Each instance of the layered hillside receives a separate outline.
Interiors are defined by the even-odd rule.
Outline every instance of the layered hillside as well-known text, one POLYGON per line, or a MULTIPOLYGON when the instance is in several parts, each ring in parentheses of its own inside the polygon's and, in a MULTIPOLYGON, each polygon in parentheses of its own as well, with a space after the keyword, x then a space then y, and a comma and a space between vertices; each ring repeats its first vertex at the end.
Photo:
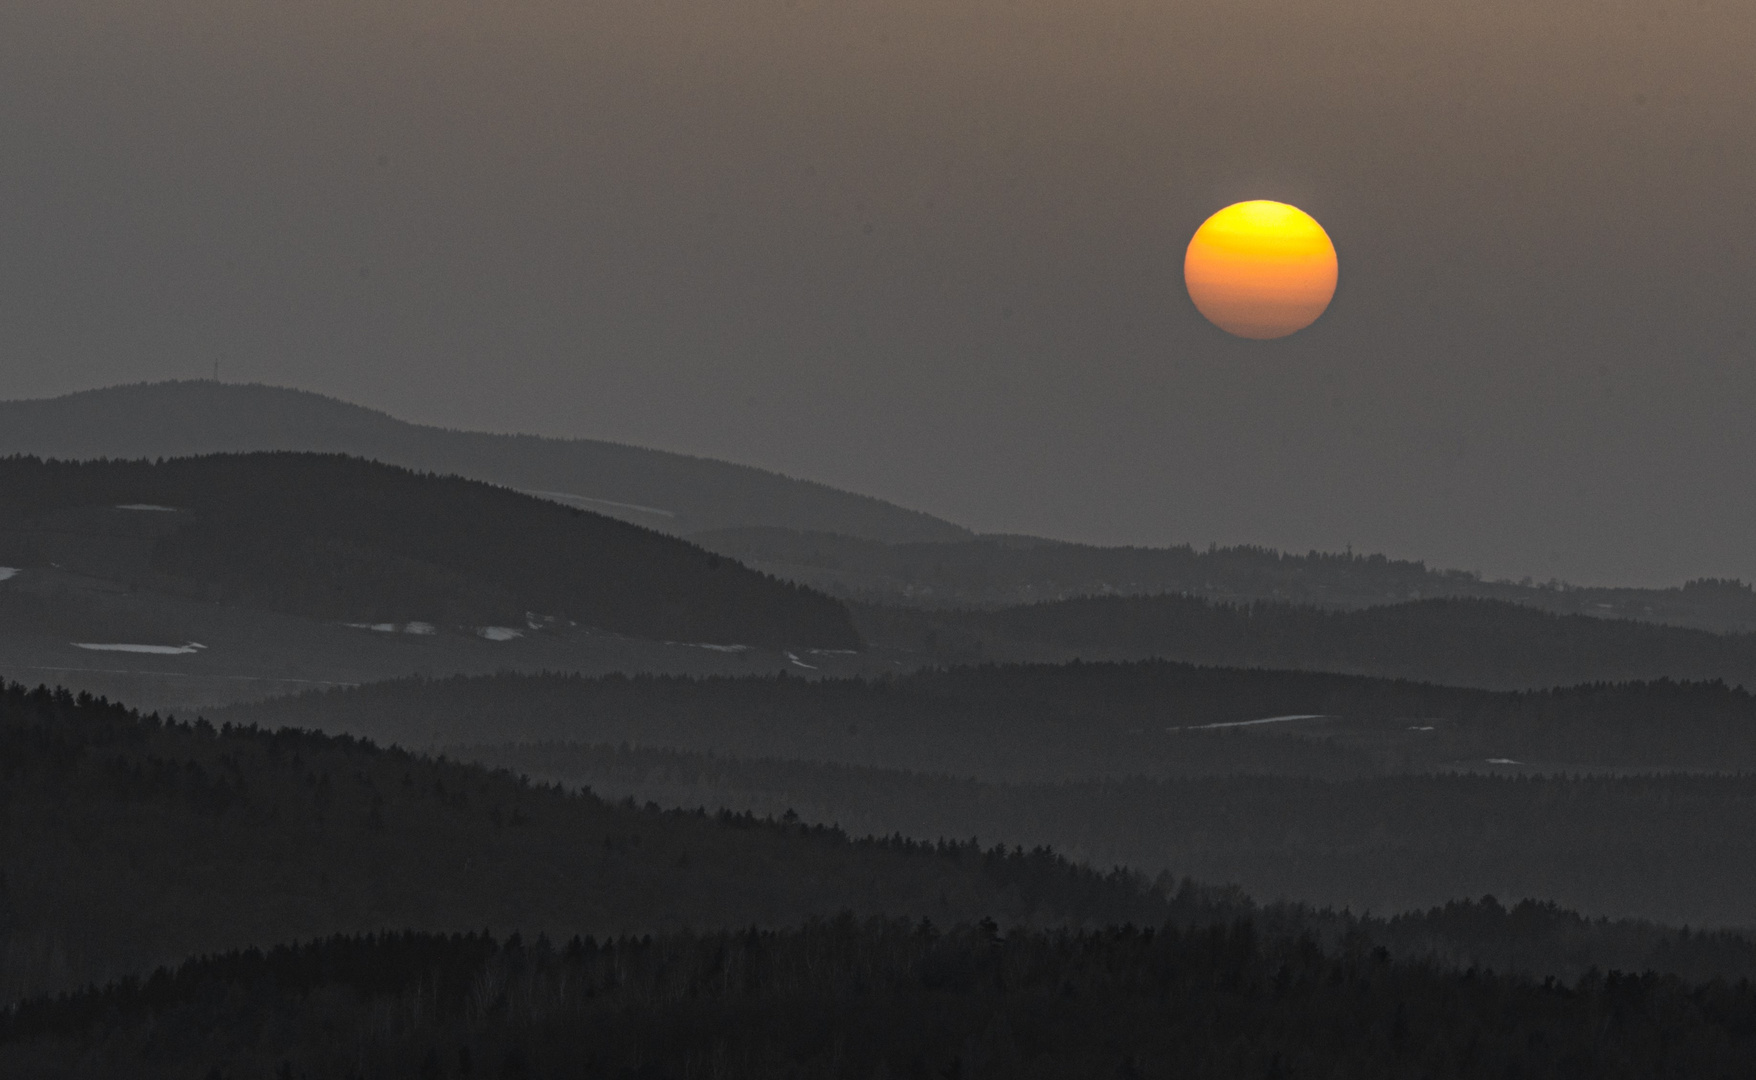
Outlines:
POLYGON ((856 621, 866 641, 945 663, 1165 659, 1204 664, 1342 672, 1493 689, 1533 689, 1586 682, 1658 679, 1719 680, 1756 687, 1756 634, 1712 632, 1622 619, 1552 614, 1505 601, 1455 599, 1421 600, 1350 610, 1280 602, 1233 604, 1180 595, 1081 598, 994 610, 924 610, 856 605, 856 621))
POLYGON ((777 926, 843 910, 919 918, 1118 922, 1162 917, 1162 903, 1132 877, 1083 873, 1052 857, 985 852, 971 846, 851 841, 833 830, 690 812, 666 813, 530 785, 509 773, 387 750, 346 738, 161 721, 92 699, 13 685, 0 692, 0 1001, 141 971, 203 952, 389 928, 607 934, 701 927, 777 926))
POLYGON ((311 728, 415 746, 559 742, 618 745, 870 766, 1008 781, 1048 781, 1133 776, 1180 777, 1264 774, 1335 778, 1448 769, 1552 768, 1597 771, 1756 772, 1756 697, 1723 684, 1662 682, 1590 685, 1533 692, 1493 692, 1347 675, 1202 667, 1164 662, 1051 665, 988 665, 874 679, 718 678, 522 675, 403 680, 232 706, 210 715, 235 723, 311 728))
POLYGON ((148 461, 56 462, 21 457, 0 461, 0 561, 12 567, 45 567, 181 596, 340 622, 523 627, 534 621, 561 619, 645 639, 857 649, 859 642, 842 603, 794 584, 780 582, 674 537, 479 482, 425 474, 337 455, 266 453, 148 461))
POLYGON ((768 525, 898 541, 956 539, 970 534, 954 524, 877 499, 747 466, 603 441, 457 431, 409 423, 377 411, 309 392, 269 386, 180 381, 111 387, 47 399, 0 402, 0 453, 76 459, 173 457, 259 451, 299 451, 348 454, 427 472, 453 474, 522 490, 675 534, 745 525, 768 525))
POLYGON ((754 525, 695 534, 697 542, 769 572, 862 602, 932 609, 1008 607, 1088 596, 1180 594, 1223 603, 1281 602, 1348 610, 1432 598, 1497 600, 1555 613, 1631 619, 1722 632, 1756 631, 1756 591, 1740 581, 1701 578, 1672 588, 1584 587, 1566 584, 1482 580, 1478 575, 1375 554, 1309 552, 1297 554, 1256 547, 1105 547, 1022 536, 987 536, 903 542, 754 525))

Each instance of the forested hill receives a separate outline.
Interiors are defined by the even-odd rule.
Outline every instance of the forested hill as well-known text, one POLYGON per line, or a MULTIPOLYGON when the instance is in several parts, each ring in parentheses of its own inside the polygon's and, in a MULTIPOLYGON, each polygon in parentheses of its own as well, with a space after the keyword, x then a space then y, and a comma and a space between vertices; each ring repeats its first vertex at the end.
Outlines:
MULTIPOLYGON (((750 932, 828 919, 805 932, 813 971, 846 973, 868 1010, 878 989, 923 977, 924 988, 964 992, 994 983, 967 952, 920 953, 905 937, 962 922, 991 946, 1002 928, 1028 926, 1060 932, 1006 935, 1021 947, 1076 950, 1062 962, 1008 967, 1016 974, 1052 970, 1053 999, 1030 991, 1017 1001, 1105 1000, 1087 980, 1110 945, 1140 932, 1065 933, 1121 924, 1160 927, 1171 950, 1124 980, 1178 969, 1178 956, 1254 964, 1257 948, 1271 948, 1265 971, 1286 970, 1279 940, 1315 964, 1323 948, 1355 965, 1371 955, 1375 983, 1395 956, 1424 961, 1510 964, 1517 971, 1574 978, 1615 967, 1737 978, 1756 972, 1756 949, 1736 934, 1684 934, 1648 924, 1584 920, 1540 905, 1457 904, 1388 921, 1288 907, 1260 908, 1232 892, 1077 867, 1047 852, 896 840, 851 841, 834 829, 704 812, 660 812, 532 785, 509 774, 318 735, 167 722, 98 701, 11 685, 0 697, 0 1002, 228 949, 251 950, 32 1008, 0 1011, 0 1071, 8 1075, 116 1075, 126 1055, 193 1053, 226 1076, 271 1076, 282 1060, 248 1058, 259 1036, 269 1054, 335 1047, 335 1032, 388 1010, 450 1026, 490 1022, 548 998, 526 996, 516 979, 559 958, 538 939, 525 967, 481 969, 503 946, 460 929, 603 938, 629 932, 664 935, 625 944, 616 987, 594 981, 595 965, 571 970, 597 992, 551 1005, 705 1003, 721 999, 688 990, 693 963, 646 965, 704 940, 703 958, 740 953, 733 967, 711 967, 718 991, 823 985, 760 976, 787 937, 750 932), (464 1017, 421 1013, 456 987, 445 973, 460 971, 480 995, 464 1017), (277 951, 272 945, 390 928, 420 932, 277 951), (68 1053, 91 1070, 63 1074, 68 1053), (444 957, 461 948, 463 969, 444 957)), ((1212 994, 1214 970, 1199 960, 1188 972, 1212 994)), ((909 1000, 912 1023, 938 1014, 929 1001, 909 1000)), ((168 1075, 188 1076, 194 1059, 160 1062, 168 1075)), ((760 1015, 797 1007, 766 997, 760 1015)), ((664 1031, 681 1017, 647 1012, 664 1031)), ((418 1053, 433 1045, 423 1027, 418 1053)))
POLYGON ((17 457, 0 461, 0 563, 16 567, 47 565, 140 587, 330 620, 375 623, 384 621, 524 627, 530 612, 649 639, 856 649, 860 643, 842 603, 794 584, 779 581, 674 537, 480 482, 430 475, 338 455, 265 453, 148 461, 59 462, 17 457))
POLYGON ((382 749, 352 739, 162 721, 94 700, 13 685, 0 692, 0 1007, 22 995, 150 969, 196 953, 391 928, 611 934, 697 927, 778 926, 841 910, 951 921, 981 918, 1080 924, 1156 921, 1166 916, 1165 897, 1131 875, 1081 871, 1055 856, 896 841, 853 842, 829 828, 621 805, 526 783, 509 773, 382 749))
POLYGON ((1756 772, 1756 697, 1721 684, 1646 683, 1590 685, 1536 692, 1493 692, 1336 674, 1210 668, 1156 661, 1058 665, 985 665, 882 679, 599 677, 507 675, 404 680, 228 707, 213 715, 237 723, 318 728, 420 747, 517 741, 619 744, 760 757, 865 765, 1002 780, 1058 781, 1109 776, 1222 776, 1249 773, 1344 776, 1438 768, 1496 758, 1588 768, 1756 772))
POLYGON ((1252 546, 1103 547, 1024 536, 991 535, 898 542, 790 529, 754 526, 699 533, 691 537, 709 548, 781 576, 862 602, 933 609, 1006 607, 1086 596, 1182 594, 1225 603, 1283 602, 1347 609, 1435 598, 1495 599, 1555 613, 1623 618, 1723 632, 1756 631, 1756 590, 1736 580, 1699 579, 1671 588, 1600 587, 1485 580, 1475 574, 1382 555, 1329 552, 1290 553, 1252 546))
POLYGON ((1349 611, 1277 602, 1234 605, 1178 595, 1136 597, 1090 597, 997 610, 930 611, 855 605, 855 618, 862 635, 870 644, 914 652, 940 662, 1174 659, 1192 663, 1344 672, 1495 689, 1526 689, 1591 682, 1658 679, 1715 680, 1756 688, 1756 633, 1725 634, 1618 619, 1545 613, 1522 605, 1488 600, 1422 600, 1349 611))
POLYGON ((767 525, 821 530, 882 540, 949 540, 969 536, 968 531, 947 521, 874 498, 748 466, 603 441, 457 431, 407 422, 378 411, 298 389, 200 380, 114 386, 50 399, 0 401, 0 453, 75 459, 172 457, 262 451, 342 453, 423 471, 453 474, 546 495, 674 534, 739 525, 767 525))
POLYGON ((1361 939, 1327 950, 1310 938, 1264 930, 1248 921, 1060 932, 1007 928, 991 920, 948 928, 903 920, 832 918, 777 933, 675 933, 643 939, 503 940, 479 933, 343 938, 201 958, 174 969, 56 1000, 34 1002, 0 1019, 0 1072, 78 1080, 120 1076, 314 1080, 580 1077, 584 1080, 924 1077, 1043 1080, 1339 1077, 1560 1078, 1747 1077, 1756 1048, 1756 989, 1747 981, 1698 984, 1656 974, 1595 971, 1566 983, 1402 959, 1361 939))

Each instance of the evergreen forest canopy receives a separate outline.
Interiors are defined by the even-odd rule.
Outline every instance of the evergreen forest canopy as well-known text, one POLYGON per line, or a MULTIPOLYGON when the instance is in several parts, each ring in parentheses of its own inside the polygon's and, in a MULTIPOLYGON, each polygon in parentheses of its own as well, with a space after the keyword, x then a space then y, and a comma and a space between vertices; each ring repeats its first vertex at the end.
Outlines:
POLYGON ((1404 960, 1360 934, 1327 951, 1309 934, 1267 932, 1247 919, 1082 931, 1006 930, 992 920, 940 930, 932 922, 843 916, 780 932, 714 932, 556 942, 481 934, 339 937, 291 947, 230 952, 55 1001, 36 1001, 0 1019, 0 1068, 10 1074, 71 1079, 117 1075, 311 1080, 580 1077, 590 1080, 805 1077, 1122 1078, 1351 1077, 1554 1077, 1564 1080, 1747 1076, 1756 1047, 1756 988, 1747 980, 1693 984, 1673 976, 1593 972, 1568 982, 1404 960))
POLYGON ((1178 594, 1134 597, 1089 597, 992 610, 924 610, 856 605, 855 618, 863 638, 874 646, 915 652, 948 663, 999 661, 1135 660, 1152 657, 1206 664, 1344 672, 1493 689, 1532 689, 1581 683, 1655 679, 1720 680, 1756 688, 1756 634, 1712 632, 1622 619, 1555 614, 1496 600, 1434 599, 1347 610, 1279 602, 1231 604, 1178 594))
POLYGON ((797 821, 619 806, 482 768, 310 733, 165 721, 98 700, 12 685, 0 692, 0 990, 19 1005, 0 1012, 0 1072, 33 1076, 274 1077, 641 1076, 906 1075, 1009 1076, 1368 1075, 1729 1075, 1749 1060, 1756 1023, 1756 945, 1735 933, 1690 934, 1643 923, 1589 920, 1540 904, 1458 903, 1385 921, 1291 906, 1259 907, 1233 892, 1078 867, 1050 853, 959 842, 860 841, 797 821), (108 985, 51 998, 31 995, 107 977, 108 985))
POLYGON ((351 738, 163 720, 88 697, 11 685, 0 692, 0 1001, 143 971, 195 954, 391 927, 448 932, 466 927, 555 934, 644 932, 691 927, 782 926, 828 911, 924 916, 948 923, 990 915, 1011 922, 1095 924, 1162 919, 1166 898, 1134 875, 1081 869, 1047 853, 992 852, 970 844, 919 844, 899 838, 854 842, 832 829, 693 811, 664 813, 531 784, 507 772, 385 749, 351 738))
POLYGON ((530 612, 656 640, 852 649, 861 644, 840 601, 747 569, 734 561, 648 529, 477 482, 429 475, 341 456, 291 453, 260 453, 153 461, 62 462, 15 457, 0 462, 0 562, 23 567, 50 565, 127 585, 321 619, 367 623, 421 621, 450 626, 525 625, 530 612))

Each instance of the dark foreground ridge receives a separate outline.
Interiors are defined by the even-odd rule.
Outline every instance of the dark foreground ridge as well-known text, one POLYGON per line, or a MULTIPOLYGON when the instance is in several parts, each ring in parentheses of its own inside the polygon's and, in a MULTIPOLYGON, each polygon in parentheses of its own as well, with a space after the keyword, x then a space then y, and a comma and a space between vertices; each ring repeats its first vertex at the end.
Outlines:
POLYGON ((671 536, 490 485, 333 455, 266 453, 148 461, 57 462, 15 457, 0 462, 0 561, 18 568, 50 565, 123 585, 331 620, 364 623, 422 621, 443 625, 525 627, 531 612, 647 639, 857 649, 859 642, 842 602, 757 572, 671 536))
MULTIPOLYGON (((645 808, 532 784, 511 773, 384 749, 354 738, 162 720, 97 700, 12 685, 0 698, 0 1000, 146 971, 200 953, 393 928, 448 932, 467 927, 564 937, 720 927, 780 927, 832 912, 931 918, 942 925, 991 917, 1005 925, 1072 926, 1186 924, 1262 913, 1238 895, 1195 887, 1174 878, 1077 866, 1045 849, 986 847, 976 841, 853 840, 836 828, 722 812, 645 808)), ((1384 924, 1285 908, 1276 916, 1332 937, 1357 927, 1439 957, 1515 957, 1521 967, 1560 974, 1611 965, 1706 974, 1756 972, 1749 946, 1731 935, 1685 937, 1645 924, 1584 921, 1524 908, 1515 920, 1494 906, 1384 924)))
POLYGON ((688 927, 781 926, 840 909, 956 921, 991 916, 1008 921, 1082 925, 1162 919, 1167 898, 1134 874, 1081 869, 1048 852, 985 850, 973 842, 853 841, 836 829, 699 811, 663 812, 531 784, 513 774, 316 734, 171 722, 91 698, 13 685, 0 692, 0 1001, 148 970, 199 953, 392 927, 444 932, 469 927, 569 935, 661 931, 688 927))
POLYGON ((1004 932, 990 919, 941 932, 928 922, 839 917, 780 932, 743 931, 552 943, 482 935, 380 935, 218 955, 59 1000, 31 1002, 0 1018, 0 1073, 41 1077, 394 1078, 493 1077, 679 1078, 874 1077, 1445 1077, 1647 1078, 1748 1076, 1756 1049, 1756 990, 1749 981, 1691 984, 1673 977, 1593 972, 1569 984, 1398 960, 1358 937, 1326 951, 1312 937, 1265 934, 1246 920, 1184 928, 1004 932))

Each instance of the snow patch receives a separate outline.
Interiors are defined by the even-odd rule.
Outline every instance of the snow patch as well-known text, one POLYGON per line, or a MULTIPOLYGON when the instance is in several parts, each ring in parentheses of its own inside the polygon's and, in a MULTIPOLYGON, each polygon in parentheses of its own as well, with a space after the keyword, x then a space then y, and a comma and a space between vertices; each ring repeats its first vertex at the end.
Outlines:
POLYGON ((138 503, 131 504, 118 504, 117 509, 134 511, 167 512, 173 513, 180 512, 180 508, 154 504, 138 503))
POLYGON ((1326 718, 1326 714, 1295 714, 1253 720, 1212 723, 1181 728, 1169 728, 1166 730, 1207 730, 1245 727, 1326 718))
POLYGON ((787 651, 786 655, 790 662, 799 667, 810 670, 818 670, 815 666, 805 663, 795 654, 787 651))
POLYGON ((524 631, 519 629, 499 626, 478 627, 476 633, 485 640, 500 642, 516 639, 523 636, 524 631))
POLYGON ((1500 765, 1519 765, 1523 763, 1509 758, 1488 758, 1486 763, 1500 765))
POLYGON ((1435 730, 1435 725, 1410 725, 1407 730, 1414 731, 1431 731, 1435 730))
POLYGON ((707 643, 689 643, 689 646, 718 652, 731 653, 740 653, 748 650, 750 646, 739 644, 733 644, 727 645, 707 643))
POLYGON ((118 643, 70 643, 75 647, 86 650, 158 655, 185 655, 194 654, 206 649, 206 645, 191 642, 181 646, 176 646, 118 643))
POLYGON ((0 582, 9 580, 20 573, 19 568, 4 567, 0 567, 0 582))
POLYGON ((391 622, 377 623, 343 623, 345 627, 365 630, 382 633, 394 633, 399 632, 417 635, 432 635, 437 633, 436 628, 430 623, 415 621, 404 624, 391 622))
POLYGON ((598 498, 583 496, 565 492, 537 490, 521 490, 521 493, 548 499, 588 506, 599 506, 628 511, 658 515, 668 518, 676 518, 676 513, 670 510, 598 498))

